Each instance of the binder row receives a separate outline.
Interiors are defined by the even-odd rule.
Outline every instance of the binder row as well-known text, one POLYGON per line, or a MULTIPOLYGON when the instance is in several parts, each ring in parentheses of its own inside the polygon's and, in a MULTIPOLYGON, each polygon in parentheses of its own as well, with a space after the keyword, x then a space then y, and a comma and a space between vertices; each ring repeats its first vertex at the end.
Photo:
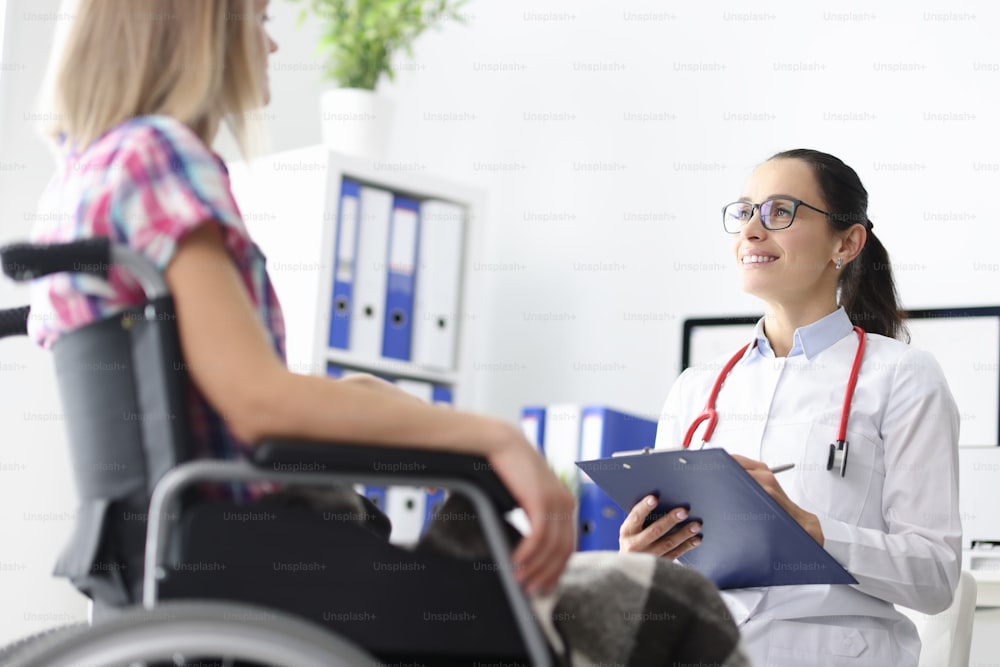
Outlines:
POLYGON ((328 345, 350 352, 361 361, 375 361, 385 358, 412 362, 426 368, 449 371, 454 368, 465 209, 454 203, 430 199, 420 200, 343 177, 338 205, 335 262, 328 345))
MULTIPOLYGON (((356 485, 355 490, 365 496, 388 516, 392 524, 391 542, 403 546, 413 546, 422 535, 428 523, 444 502, 446 495, 445 489, 427 489, 422 487, 400 486, 372 486, 356 485)), ((423 381, 400 378, 382 378, 393 382, 402 390, 429 403, 453 406, 452 387, 423 381)), ((360 372, 328 364, 327 376, 341 378, 360 372)))
POLYGON ((603 406, 583 406, 575 404, 553 404, 546 406, 526 406, 521 409, 521 426, 526 438, 536 446, 546 459, 553 470, 577 498, 578 551, 605 550, 619 550, 618 538, 620 526, 626 513, 586 475, 579 472, 575 462, 609 457, 615 452, 654 447, 657 425, 656 421, 603 406))

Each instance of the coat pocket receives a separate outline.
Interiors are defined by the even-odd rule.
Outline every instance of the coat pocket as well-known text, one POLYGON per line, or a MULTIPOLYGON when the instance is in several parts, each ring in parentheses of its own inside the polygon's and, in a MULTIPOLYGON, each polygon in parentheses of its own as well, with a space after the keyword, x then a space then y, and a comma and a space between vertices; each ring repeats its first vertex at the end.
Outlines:
POLYGON ((856 666, 875 667, 890 667, 895 664, 893 643, 888 631, 881 628, 861 628, 796 621, 775 621, 772 626, 769 640, 766 667, 801 667, 805 666, 828 667, 856 666))
POLYGON ((840 466, 834 465, 833 469, 827 469, 831 444, 836 441, 836 428, 817 423, 812 425, 803 448, 801 459, 802 470, 800 491, 805 509, 854 525, 858 523, 869 499, 880 499, 885 475, 881 448, 872 440, 861 433, 848 431, 847 461, 842 477, 840 466))

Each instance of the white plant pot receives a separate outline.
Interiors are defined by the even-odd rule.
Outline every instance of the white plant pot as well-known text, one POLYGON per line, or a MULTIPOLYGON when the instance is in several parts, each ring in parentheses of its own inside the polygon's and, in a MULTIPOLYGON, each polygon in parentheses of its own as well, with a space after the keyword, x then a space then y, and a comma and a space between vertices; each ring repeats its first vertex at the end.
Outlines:
POLYGON ((342 88, 325 91, 320 97, 322 141, 324 145, 334 151, 373 160, 384 160, 387 154, 395 104, 390 99, 380 96, 369 90, 342 88))

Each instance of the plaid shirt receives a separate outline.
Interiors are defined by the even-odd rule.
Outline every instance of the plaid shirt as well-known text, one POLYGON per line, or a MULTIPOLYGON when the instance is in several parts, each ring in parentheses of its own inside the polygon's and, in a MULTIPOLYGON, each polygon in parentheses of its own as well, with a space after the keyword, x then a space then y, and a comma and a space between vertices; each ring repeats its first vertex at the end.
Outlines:
MULTIPOLYGON (((227 249, 279 357, 285 360, 283 315, 265 267, 265 258, 250 238, 231 191, 228 172, 221 158, 210 150, 186 125, 168 116, 147 116, 130 119, 106 133, 81 153, 64 155, 42 198, 32 235, 33 242, 51 243, 103 236, 143 253, 163 272, 176 252, 180 238, 209 219, 219 221, 227 249)), ((42 346, 50 347, 63 333, 107 317, 145 300, 138 281, 112 266, 108 283, 82 274, 63 274, 33 281, 29 335, 42 346)), ((189 399, 189 412, 196 453, 202 458, 241 459, 248 446, 237 439, 197 389, 192 390, 189 399)))

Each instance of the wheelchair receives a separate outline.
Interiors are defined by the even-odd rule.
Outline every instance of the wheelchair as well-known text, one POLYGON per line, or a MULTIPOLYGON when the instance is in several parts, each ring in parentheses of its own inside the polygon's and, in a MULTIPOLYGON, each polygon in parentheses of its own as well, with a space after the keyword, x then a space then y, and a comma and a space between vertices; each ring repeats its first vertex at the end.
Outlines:
MULTIPOLYGON (((66 271, 106 278, 112 264, 129 272, 143 286, 145 303, 63 335, 52 348, 80 505, 74 532, 55 569, 102 607, 120 611, 113 618, 53 632, 0 650, 0 663, 20 667, 60 666, 258 664, 316 667, 376 665, 551 665, 556 660, 515 579, 503 515, 517 505, 482 457, 416 450, 302 441, 275 441, 258 444, 247 461, 192 459, 185 394, 190 384, 181 355, 172 298, 158 269, 140 254, 99 238, 54 245, 14 244, 0 250, 4 273, 18 282, 66 271), (304 504, 271 502, 281 492, 248 502, 201 492, 208 485, 276 485, 279 489, 401 484, 449 489, 469 501, 490 556, 470 558, 401 548, 361 520, 304 504)), ((0 336, 25 334, 30 311, 27 307, 0 312, 0 336)))

